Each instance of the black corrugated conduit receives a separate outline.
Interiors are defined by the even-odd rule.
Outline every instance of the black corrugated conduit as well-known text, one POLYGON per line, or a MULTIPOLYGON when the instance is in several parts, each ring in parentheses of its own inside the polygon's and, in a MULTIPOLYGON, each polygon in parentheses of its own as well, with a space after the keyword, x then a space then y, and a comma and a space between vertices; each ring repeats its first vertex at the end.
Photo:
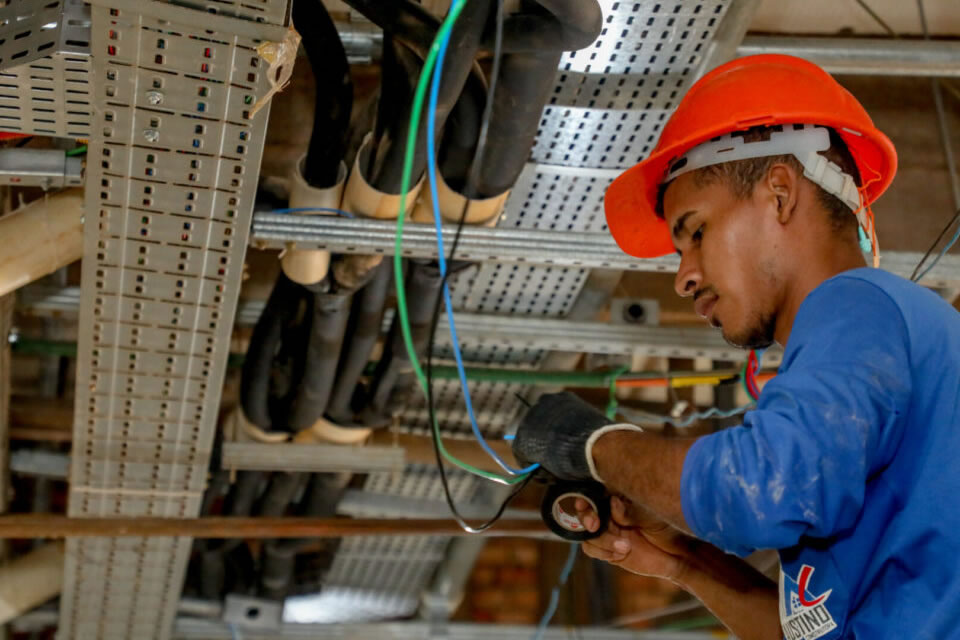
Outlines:
POLYGON ((346 152, 346 135, 349 125, 353 101, 353 88, 347 56, 333 20, 322 4, 321 0, 295 0, 292 9, 292 20, 302 38, 302 44, 315 77, 315 105, 312 131, 303 169, 303 176, 311 186, 323 188, 333 186, 338 180, 340 167, 346 152))
MULTIPOLYGON (((247 418, 265 430, 271 427, 292 431, 307 429, 323 416, 332 390, 349 315, 353 289, 338 286, 330 265, 330 254, 320 253, 306 258, 318 267, 299 272, 296 283, 286 276, 286 262, 275 284, 278 300, 273 294, 256 326, 247 358, 243 372, 242 405, 247 418), (296 304, 276 304, 295 298, 296 304), (297 326, 289 326, 299 317, 297 326)), ((306 201, 336 193, 334 206, 339 203, 339 190, 334 188, 346 177, 342 170, 353 100, 353 87, 346 53, 333 22, 320 0, 295 0, 293 7, 293 20, 302 37, 302 43, 315 78, 316 88, 312 131, 307 151, 296 171, 306 201)), ((279 541, 266 541, 261 550, 259 579, 256 587, 261 596, 281 599, 289 586, 277 577, 292 574, 292 556, 279 541)), ((277 516, 285 513, 311 477, 302 473, 274 473, 257 509, 258 515, 277 516)), ((211 558, 209 570, 217 572, 215 558, 211 558)))
MULTIPOLYGON (((394 22, 387 20, 380 24, 384 31, 383 73, 377 123, 364 171, 371 186, 384 193, 399 193, 405 143, 408 134, 413 91, 427 48, 393 37, 394 22)), ((436 117, 436 127, 442 131, 450 113, 455 114, 458 129, 472 119, 473 125, 466 133, 474 140, 464 142, 468 153, 473 151, 486 92, 482 76, 476 69, 475 60, 484 28, 491 12, 491 0, 472 0, 465 8, 452 32, 447 58, 441 77, 436 117)), ((391 278, 390 268, 381 264, 377 269, 369 292, 355 308, 356 318, 344 352, 328 416, 340 425, 351 425, 356 421, 353 401, 359 379, 379 336, 381 320, 391 278)), ((413 268, 433 272, 416 278, 418 284, 433 283, 427 289, 410 292, 411 305, 425 304, 425 315, 429 317, 440 280, 435 266, 419 265, 413 268)), ((431 41, 440 22, 416 4, 405 8, 416 14, 414 21, 423 32, 421 40, 431 41)), ((419 129, 413 172, 414 181, 419 180, 426 166, 426 127, 424 114, 419 129)), ((380 371, 392 381, 407 359, 401 347, 392 368, 380 371)), ((374 403, 382 410, 389 399, 389 388, 377 381, 370 393, 386 390, 374 403)), ((380 411, 367 412, 361 426, 382 425, 384 416, 380 411)), ((425 334, 421 345, 426 344, 425 334)))
MULTIPOLYGON (((293 581, 297 557, 307 545, 316 544, 317 540, 309 538, 271 540, 263 546, 262 569, 259 589, 261 596, 281 601, 288 595, 293 581)), ((327 518, 336 515, 336 509, 350 474, 315 473, 311 475, 303 497, 296 510, 296 515, 303 517, 327 518)), ((331 539, 322 542, 323 548, 319 553, 325 556, 320 564, 328 567, 339 540, 331 539)))
POLYGON ((282 271, 276 280, 263 312, 255 325, 242 369, 240 401, 244 414, 248 420, 262 429, 269 430, 273 427, 270 408, 271 373, 274 366, 274 360, 284 338, 292 329, 302 303, 309 298, 309 292, 289 279, 282 271))
MULTIPOLYGON (((543 108, 555 83, 555 75, 562 53, 568 45, 578 48, 588 45, 598 37, 602 24, 602 14, 595 0, 545 0, 538 3, 526 2, 521 5, 521 13, 510 18, 504 25, 505 39, 513 38, 517 52, 504 55, 491 110, 486 139, 478 144, 479 123, 474 129, 472 145, 464 131, 446 131, 440 149, 440 170, 443 181, 469 199, 483 199, 501 195, 512 187, 524 167, 537 132, 543 108), (517 46, 516 41, 522 34, 536 42, 538 46, 526 49, 517 46), (464 161, 472 146, 473 157, 464 161), (523 33, 517 30, 516 25, 522 25, 523 33), (544 34, 551 34, 548 42, 544 34)), ((398 322, 394 321, 384 352, 375 372, 369 405, 364 412, 365 423, 370 426, 381 426, 389 422, 391 413, 409 394, 415 385, 398 322)), ((413 340, 418 357, 422 358, 427 347, 431 319, 439 303, 442 280, 435 262, 409 260, 407 277, 408 309, 413 340)), ((406 25, 415 23, 409 16, 418 17, 420 26, 409 31, 418 35, 422 30, 422 15, 401 3, 392 3, 396 7, 388 10, 407 17, 406 25)), ((470 125, 469 106, 477 111, 475 100, 460 99, 464 106, 458 113, 470 125)), ((451 273, 469 265, 462 262, 448 264, 451 273)), ((354 6, 371 10, 369 2, 357 1, 354 6)), ((489 4, 485 20, 491 17, 489 4)))
MULTIPOLYGON (((323 415, 332 385, 350 307, 349 297, 338 291, 330 279, 309 286, 293 283, 282 271, 254 331, 242 373, 241 400, 246 418, 262 429, 278 428, 287 430, 307 427, 323 415), (271 401, 271 376, 276 374, 276 357, 283 347, 282 343, 303 335, 289 326, 305 302, 309 311, 300 318, 306 329, 306 342, 293 349, 294 365, 290 382, 291 396, 271 401)), ((300 33, 316 82, 313 126, 307 152, 300 170, 309 187, 325 189, 336 185, 340 177, 353 98, 353 89, 347 57, 333 21, 319 0, 297 0, 293 6, 293 20, 300 33)))
MULTIPOLYGON (((246 544, 241 540, 211 540, 199 557, 200 592, 201 598, 220 601, 227 591, 242 592, 253 582, 254 570, 253 559, 246 544)), ((252 471, 242 471, 237 474, 237 478, 227 495, 222 511, 226 515, 240 517, 250 515, 257 498, 265 477, 262 472, 252 471)))
POLYGON ((384 308, 393 278, 393 268, 389 261, 383 261, 376 269, 371 280, 354 298, 352 311, 334 387, 327 409, 327 416, 334 422, 340 425, 349 425, 354 423, 354 416, 359 406, 363 404, 362 397, 357 404, 354 399, 358 389, 358 383, 369 361, 371 352, 380 335, 383 318, 384 308))
MULTIPOLYGON (((406 139, 409 131, 414 86, 428 48, 440 23, 420 6, 397 3, 405 5, 404 9, 414 15, 419 35, 416 40, 395 37, 395 22, 389 19, 376 23, 384 29, 383 80, 380 108, 366 176, 371 185, 384 193, 399 193, 406 139), (425 39, 428 46, 420 46, 425 39)), ((464 8, 451 33, 450 44, 442 73, 436 113, 436 127, 441 130, 463 90, 474 64, 484 29, 490 14, 491 0, 471 0, 464 8)), ((426 167, 426 112, 424 110, 419 127, 413 171, 413 182, 417 181, 426 167)), ((363 12, 368 2, 351 0, 347 3, 363 12)), ((388 15, 379 17, 394 17, 394 12, 387 10, 388 15)))
MULTIPOLYGON (((596 40, 602 27, 602 12, 596 0, 523 0, 519 10, 505 19, 502 52, 507 53, 527 53, 543 51, 575 51, 588 46, 596 40)), ((431 45, 436 29, 436 19, 420 5, 410 0, 345 0, 349 5, 379 26, 389 25, 392 33, 423 56, 431 45)), ((493 29, 485 29, 481 41, 482 50, 490 51, 493 46, 493 29)))

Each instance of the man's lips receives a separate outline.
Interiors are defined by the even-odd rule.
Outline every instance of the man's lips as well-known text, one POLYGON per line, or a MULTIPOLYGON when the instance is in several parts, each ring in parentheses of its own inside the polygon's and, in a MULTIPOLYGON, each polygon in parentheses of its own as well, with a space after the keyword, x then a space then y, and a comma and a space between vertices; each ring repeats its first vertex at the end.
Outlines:
POLYGON ((694 305, 695 312, 701 317, 709 320, 718 298, 715 294, 705 293, 700 296, 695 300, 694 305))

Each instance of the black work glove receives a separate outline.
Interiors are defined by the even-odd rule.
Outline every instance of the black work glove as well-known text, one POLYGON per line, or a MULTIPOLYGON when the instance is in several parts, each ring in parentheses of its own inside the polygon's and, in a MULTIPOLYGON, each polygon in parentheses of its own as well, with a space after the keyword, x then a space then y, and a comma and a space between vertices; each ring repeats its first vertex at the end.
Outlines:
POLYGON ((571 481, 592 480, 603 482, 597 475, 593 466, 591 450, 593 443, 605 432, 622 429, 641 430, 633 425, 614 424, 602 413, 570 392, 543 395, 528 412, 521 422, 515 437, 512 448, 517 461, 524 466, 537 462, 546 470, 558 478, 571 481))

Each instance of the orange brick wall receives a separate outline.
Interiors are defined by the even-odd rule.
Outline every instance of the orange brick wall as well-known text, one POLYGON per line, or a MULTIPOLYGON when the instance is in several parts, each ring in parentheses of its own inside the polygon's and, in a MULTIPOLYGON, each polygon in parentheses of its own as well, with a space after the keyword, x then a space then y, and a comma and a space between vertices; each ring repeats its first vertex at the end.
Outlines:
POLYGON ((541 609, 538 568, 541 556, 540 546, 536 541, 503 539, 487 542, 476 563, 461 611, 461 617, 478 622, 512 624, 534 624, 538 621, 541 609))

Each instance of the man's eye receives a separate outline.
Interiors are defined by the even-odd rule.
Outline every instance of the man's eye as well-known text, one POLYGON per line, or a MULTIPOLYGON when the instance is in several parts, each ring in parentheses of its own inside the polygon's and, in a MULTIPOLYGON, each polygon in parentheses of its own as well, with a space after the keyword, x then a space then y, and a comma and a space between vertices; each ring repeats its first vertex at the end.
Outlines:
POLYGON ((702 239, 703 235, 704 225, 701 225, 692 235, 691 237, 693 241, 698 242, 702 239))

